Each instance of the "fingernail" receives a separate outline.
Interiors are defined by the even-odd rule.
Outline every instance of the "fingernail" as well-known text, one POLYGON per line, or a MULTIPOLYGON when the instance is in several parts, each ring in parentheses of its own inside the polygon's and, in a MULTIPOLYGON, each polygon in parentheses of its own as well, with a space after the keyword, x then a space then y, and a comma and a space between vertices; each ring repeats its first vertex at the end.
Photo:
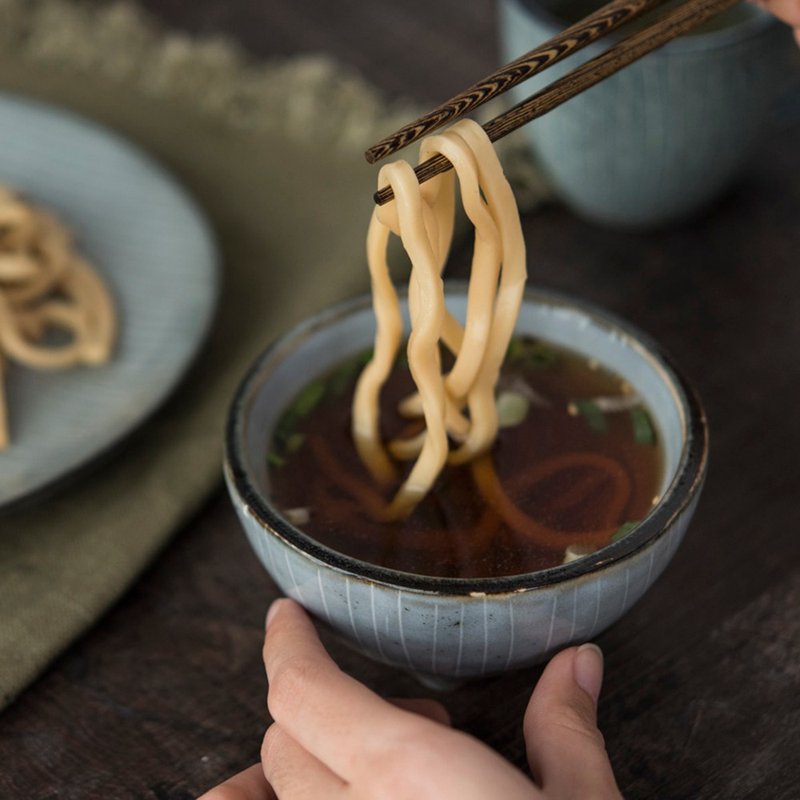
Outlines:
POLYGON ((280 604, 281 600, 277 599, 278 600, 273 601, 268 610, 266 617, 265 624, 265 628, 269 629, 268 628, 271 622, 274 618, 280 604))
POLYGON ((603 677, 603 655, 601 649, 593 643, 582 644, 578 649, 573 662, 573 671, 575 682, 597 702, 601 689, 603 677))

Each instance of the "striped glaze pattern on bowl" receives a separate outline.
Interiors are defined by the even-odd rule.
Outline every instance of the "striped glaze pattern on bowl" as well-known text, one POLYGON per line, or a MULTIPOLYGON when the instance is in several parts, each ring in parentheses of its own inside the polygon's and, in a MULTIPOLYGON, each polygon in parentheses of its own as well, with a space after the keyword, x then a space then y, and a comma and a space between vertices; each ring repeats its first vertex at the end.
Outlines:
MULTIPOLYGON (((326 311, 295 328, 269 347, 258 359, 244 379, 232 403, 227 429, 225 475, 233 504, 254 551, 280 589, 364 653, 376 659, 428 678, 448 680, 474 678, 532 665, 569 644, 591 639, 630 609, 667 566, 681 542, 698 501, 706 469, 708 448, 707 425, 699 400, 662 351, 634 328, 587 304, 548 292, 528 291, 517 329, 598 359, 631 383, 647 402, 664 443, 665 465, 661 499, 644 521, 625 538, 573 563, 533 573, 486 579, 437 578, 403 573, 360 561, 319 544, 283 518, 270 500, 266 457, 273 427, 281 412, 303 385, 344 357, 370 347, 374 328, 370 298, 359 298, 326 311)), ((465 286, 448 287, 448 301, 457 316, 465 311, 465 286)))

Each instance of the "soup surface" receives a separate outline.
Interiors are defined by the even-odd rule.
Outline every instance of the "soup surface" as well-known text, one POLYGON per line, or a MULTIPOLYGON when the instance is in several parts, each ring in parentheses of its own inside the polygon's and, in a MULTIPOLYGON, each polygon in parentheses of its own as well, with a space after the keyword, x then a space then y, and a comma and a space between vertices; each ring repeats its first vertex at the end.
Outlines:
MULTIPOLYGON (((414 574, 470 578, 514 575, 563 564, 568 549, 571 557, 593 550, 624 534, 652 508, 660 484, 663 460, 657 432, 645 407, 620 377, 575 353, 528 338, 516 338, 509 349, 497 390, 500 431, 491 453, 472 465, 445 468, 434 488, 407 519, 395 523, 376 520, 369 509, 389 500, 413 462, 399 464, 396 484, 378 488, 355 452, 350 429, 350 409, 355 381, 369 354, 347 361, 305 387, 290 404, 278 422, 269 454, 269 493, 275 504, 295 526, 330 548, 371 563, 414 574)), ((402 418, 396 411, 398 403, 415 389, 402 357, 382 392, 382 431, 385 441, 421 430, 421 423, 402 418)))

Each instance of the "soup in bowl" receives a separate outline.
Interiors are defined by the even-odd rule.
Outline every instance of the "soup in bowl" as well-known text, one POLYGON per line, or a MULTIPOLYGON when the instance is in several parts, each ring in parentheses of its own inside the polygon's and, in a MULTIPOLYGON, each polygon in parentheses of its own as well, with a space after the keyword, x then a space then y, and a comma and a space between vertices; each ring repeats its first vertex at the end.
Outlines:
MULTIPOLYGON (((527 290, 507 361, 513 361, 515 347, 534 356, 535 370, 559 357, 565 374, 581 363, 601 381, 617 381, 634 401, 566 403, 566 414, 577 418, 563 430, 585 427, 594 449, 570 472, 569 454, 549 454, 547 463, 560 463, 567 482, 557 493, 537 466, 528 471, 539 492, 514 486, 526 473, 525 454, 532 462, 548 437, 522 425, 526 409, 539 407, 544 420, 557 388, 539 393, 534 375, 531 388, 520 391, 519 376, 510 373, 498 384, 498 407, 504 394, 496 474, 473 469, 478 486, 454 487, 452 506, 462 511, 470 526, 456 515, 449 531, 425 522, 427 498, 409 519, 407 532, 399 523, 369 520, 369 483, 355 480, 347 454, 347 391, 352 392, 353 364, 372 346, 375 324, 370 297, 358 298, 325 311, 286 333, 259 357, 242 382, 231 406, 226 437, 225 477, 238 517, 256 554, 281 590, 369 657, 435 680, 474 678, 531 665, 572 643, 590 640, 626 612, 665 569, 683 537, 698 500, 706 470, 708 446, 705 415, 694 391, 659 347, 632 326, 587 303, 548 291, 527 290), (327 411, 343 418, 298 424, 299 411, 311 416, 325 392, 345 395, 339 406, 332 396, 327 411), (579 508, 578 494, 597 504, 602 531, 578 535, 593 511, 579 508), (536 510, 557 494, 555 505, 572 509, 571 525, 536 510), (607 438, 623 421, 632 431, 633 445, 607 438), (627 458, 623 485, 615 478, 616 458, 627 458), (516 452, 511 468, 503 474, 500 456, 516 452), (596 463, 602 468, 595 478, 579 469, 596 463), (638 443, 647 454, 642 460, 629 460, 638 443), (531 510, 515 501, 530 494, 531 510), (301 449, 321 451, 298 461, 301 449), (513 528, 522 513, 522 534, 513 528), (323 486, 327 469, 332 487, 323 486)), ((447 305, 462 320, 466 312, 466 285, 449 283, 447 305)), ((444 482, 465 483, 469 475, 455 472, 444 482)))

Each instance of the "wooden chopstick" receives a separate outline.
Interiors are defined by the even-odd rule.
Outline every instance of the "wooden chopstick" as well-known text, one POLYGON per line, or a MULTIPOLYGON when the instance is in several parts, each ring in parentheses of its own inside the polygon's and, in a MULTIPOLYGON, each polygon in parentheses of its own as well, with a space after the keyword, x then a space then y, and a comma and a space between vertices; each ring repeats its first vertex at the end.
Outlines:
MULTIPOLYGON (((648 27, 629 36, 620 42, 482 126, 492 142, 496 141, 526 123, 544 114, 583 91, 598 83, 644 55, 736 4, 741 0, 689 0, 661 17, 648 27)), ((444 156, 436 155, 416 167, 415 172, 419 181, 423 182, 451 168, 451 164, 444 156)), ((391 187, 383 187, 373 196, 377 205, 383 205, 394 197, 391 187)))
POLYGON ((364 154, 368 162, 374 163, 413 143, 426 134, 473 110, 598 39, 645 12, 658 6, 667 0, 613 0, 522 56, 507 64, 416 120, 406 125, 369 148, 364 154))

